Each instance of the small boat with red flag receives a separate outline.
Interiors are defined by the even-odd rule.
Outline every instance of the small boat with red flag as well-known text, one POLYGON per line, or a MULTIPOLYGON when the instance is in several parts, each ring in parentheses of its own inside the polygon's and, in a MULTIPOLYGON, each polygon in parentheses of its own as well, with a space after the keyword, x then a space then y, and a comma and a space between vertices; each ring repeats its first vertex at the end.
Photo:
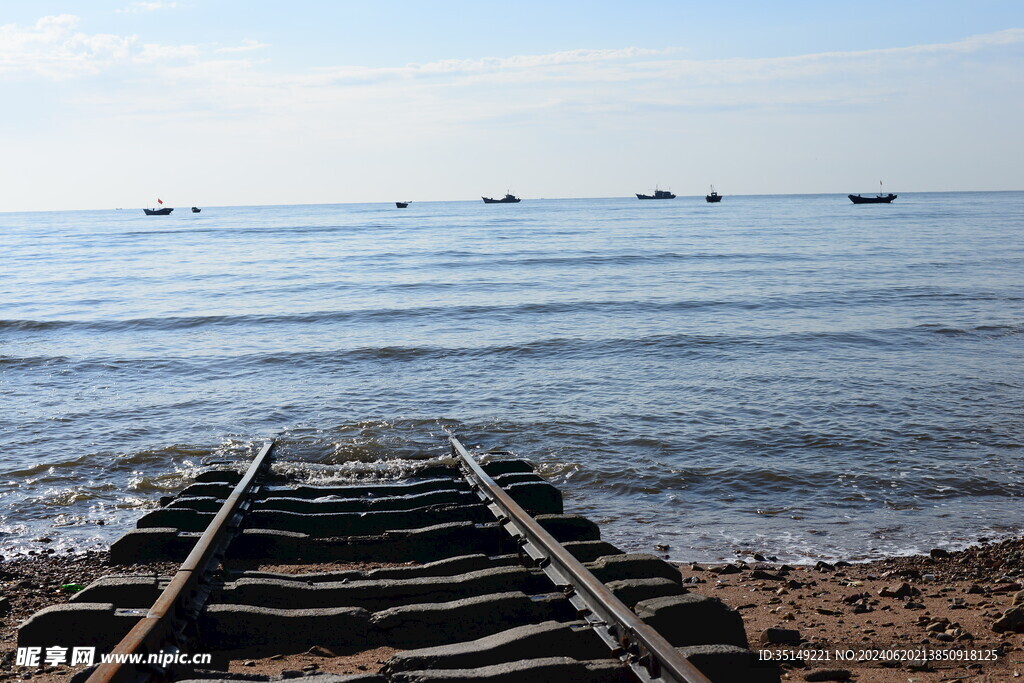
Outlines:
POLYGON ((144 208, 144 212, 146 216, 161 215, 170 215, 174 208, 166 207, 162 207, 163 203, 161 199, 158 198, 157 201, 158 205, 161 205, 160 208, 144 208))

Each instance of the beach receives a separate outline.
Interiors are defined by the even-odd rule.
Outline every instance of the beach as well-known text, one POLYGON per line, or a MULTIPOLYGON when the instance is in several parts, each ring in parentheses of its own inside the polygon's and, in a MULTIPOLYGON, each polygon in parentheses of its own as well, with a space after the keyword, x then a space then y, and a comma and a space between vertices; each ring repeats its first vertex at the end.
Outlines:
MULTIPOLYGON (((1015 680, 1024 675, 1024 622, 1017 617, 1016 626, 996 631, 993 627, 1011 608, 1024 602, 1022 565, 1023 539, 980 544, 965 550, 926 556, 890 558, 855 564, 790 565, 754 559, 754 553, 720 564, 684 563, 679 566, 685 584, 692 592, 719 598, 742 614, 751 649, 780 662, 784 680, 845 680, 884 683, 1015 680), (765 644, 765 632, 773 628, 798 631, 798 644, 765 644), (833 671, 831 678, 813 678, 824 671, 833 671)), ((111 567, 105 552, 58 555, 41 545, 35 554, 4 558, 0 568, 7 605, 0 615, 1 679, 47 681, 66 681, 72 670, 67 666, 30 669, 14 666, 17 625, 41 608, 66 601, 71 594, 60 587, 70 583, 86 584, 107 573, 172 573, 177 567, 170 563, 111 567)), ((365 652, 343 653, 319 652, 254 660, 243 657, 231 664, 231 671, 271 674, 313 666, 316 671, 343 674, 374 672, 395 650, 383 648, 365 652)))
POLYGON ((940 681, 979 681, 1019 679, 1024 672, 1024 609, 1002 622, 1005 614, 1024 601, 1021 555, 1024 541, 1016 539, 977 545, 954 553, 935 549, 933 555, 886 558, 865 563, 821 563, 793 566, 755 560, 752 554, 730 564, 688 564, 681 567, 685 580, 694 581, 693 590, 718 597, 742 613, 752 648, 779 662, 789 680, 851 680, 882 683, 940 681), (850 677, 813 678, 814 674, 829 670, 850 672, 850 677), (799 635, 774 633, 778 629, 796 631, 799 635), (781 644, 770 641, 792 639, 799 643, 781 644))

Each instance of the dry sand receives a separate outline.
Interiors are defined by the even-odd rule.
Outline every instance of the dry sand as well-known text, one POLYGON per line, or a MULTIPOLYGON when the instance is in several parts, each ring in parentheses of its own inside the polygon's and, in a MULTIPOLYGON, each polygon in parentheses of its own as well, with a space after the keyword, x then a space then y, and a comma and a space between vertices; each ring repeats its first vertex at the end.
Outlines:
POLYGON ((891 558, 868 563, 788 567, 751 556, 727 565, 682 565, 681 572, 693 591, 718 597, 742 613, 752 649, 791 659, 783 662, 783 680, 850 680, 862 682, 1002 681, 1024 679, 1024 636, 1012 630, 993 630, 1015 599, 1021 604, 1024 540, 977 545, 961 552, 932 551, 934 556, 891 558), (799 645, 762 644, 764 631, 775 628, 799 631, 799 645), (973 661, 925 661, 904 658, 910 653, 925 651, 949 657, 979 657, 973 661), (850 651, 855 658, 879 658, 872 661, 841 661, 838 654, 850 651), (820 677, 826 669, 838 670, 833 677, 820 677))
MULTIPOLYGON (((1024 680, 1024 625, 997 632, 993 627, 1010 609, 1024 614, 1024 539, 982 544, 954 553, 934 552, 935 557, 892 558, 869 563, 785 567, 767 557, 748 555, 728 565, 681 565, 681 572, 691 591, 717 596, 742 613, 752 648, 791 658, 783 663, 783 680, 845 680, 886 683, 1024 680), (977 653, 978 661, 908 661, 898 656, 909 651, 977 653), (800 645, 761 645, 761 634, 772 627, 798 631, 800 645), (858 655, 890 652, 885 661, 837 661, 837 651, 858 655), (815 678, 827 669, 836 670, 831 678, 815 678)), ((71 594, 60 587, 70 583, 85 584, 110 573, 173 573, 177 566, 167 563, 127 567, 110 565, 106 552, 59 555, 42 548, 34 554, 3 558, 0 568, 0 680, 63 681, 73 672, 65 666, 33 671, 14 666, 17 628, 24 619, 45 606, 65 602, 71 594)), ((394 650, 381 648, 363 652, 318 651, 285 657, 249 660, 240 652, 231 670, 276 674, 286 669, 343 673, 376 672, 394 650)), ((335 569, 366 568, 339 564, 335 569)), ((313 567, 273 568, 296 571, 313 567)))

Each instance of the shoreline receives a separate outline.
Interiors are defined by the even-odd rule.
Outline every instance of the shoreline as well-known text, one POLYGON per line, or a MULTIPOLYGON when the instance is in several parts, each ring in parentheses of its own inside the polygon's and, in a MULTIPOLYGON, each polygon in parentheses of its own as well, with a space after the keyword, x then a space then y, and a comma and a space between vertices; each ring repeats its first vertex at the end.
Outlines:
MULTIPOLYGON (((845 680, 882 683, 1014 680, 1024 678, 1024 536, 974 545, 959 551, 932 550, 931 555, 899 556, 859 563, 841 562, 794 566, 772 561, 757 553, 723 564, 678 563, 685 586, 693 592, 719 598, 742 614, 751 649, 780 661, 783 680, 845 680), (987 653, 980 660, 922 662, 881 657, 873 661, 837 661, 837 653, 852 651, 858 656, 880 657, 884 653, 939 650, 987 653), (784 629, 791 643, 764 643, 769 629, 784 629), (1016 626, 999 632, 992 628, 1012 610, 1016 626)), ((0 680, 34 680, 66 680, 72 672, 66 666, 34 671, 14 666, 17 628, 27 617, 46 606, 66 602, 73 593, 67 584, 85 585, 104 575, 114 573, 174 573, 178 565, 168 562, 125 566, 110 564, 108 551, 59 552, 47 549, 0 559, 0 680)), ((321 671, 330 670, 330 659, 322 661, 321 671)))

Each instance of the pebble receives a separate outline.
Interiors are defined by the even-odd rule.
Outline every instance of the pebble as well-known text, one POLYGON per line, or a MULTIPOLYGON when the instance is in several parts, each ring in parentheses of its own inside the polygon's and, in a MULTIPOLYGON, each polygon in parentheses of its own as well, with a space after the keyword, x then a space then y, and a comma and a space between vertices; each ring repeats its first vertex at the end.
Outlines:
POLYGON ((1017 605, 1005 611, 1001 617, 993 624, 993 630, 999 632, 1007 631, 1024 632, 1024 605, 1017 605))
POLYGON ((891 584, 886 586, 879 590, 879 595, 882 597, 893 597, 898 598, 909 597, 920 593, 921 592, 911 586, 908 583, 904 582, 900 584, 891 584))
POLYGON ((799 644, 802 639, 799 631, 794 629, 774 628, 767 628, 761 633, 760 642, 766 644, 799 644))

